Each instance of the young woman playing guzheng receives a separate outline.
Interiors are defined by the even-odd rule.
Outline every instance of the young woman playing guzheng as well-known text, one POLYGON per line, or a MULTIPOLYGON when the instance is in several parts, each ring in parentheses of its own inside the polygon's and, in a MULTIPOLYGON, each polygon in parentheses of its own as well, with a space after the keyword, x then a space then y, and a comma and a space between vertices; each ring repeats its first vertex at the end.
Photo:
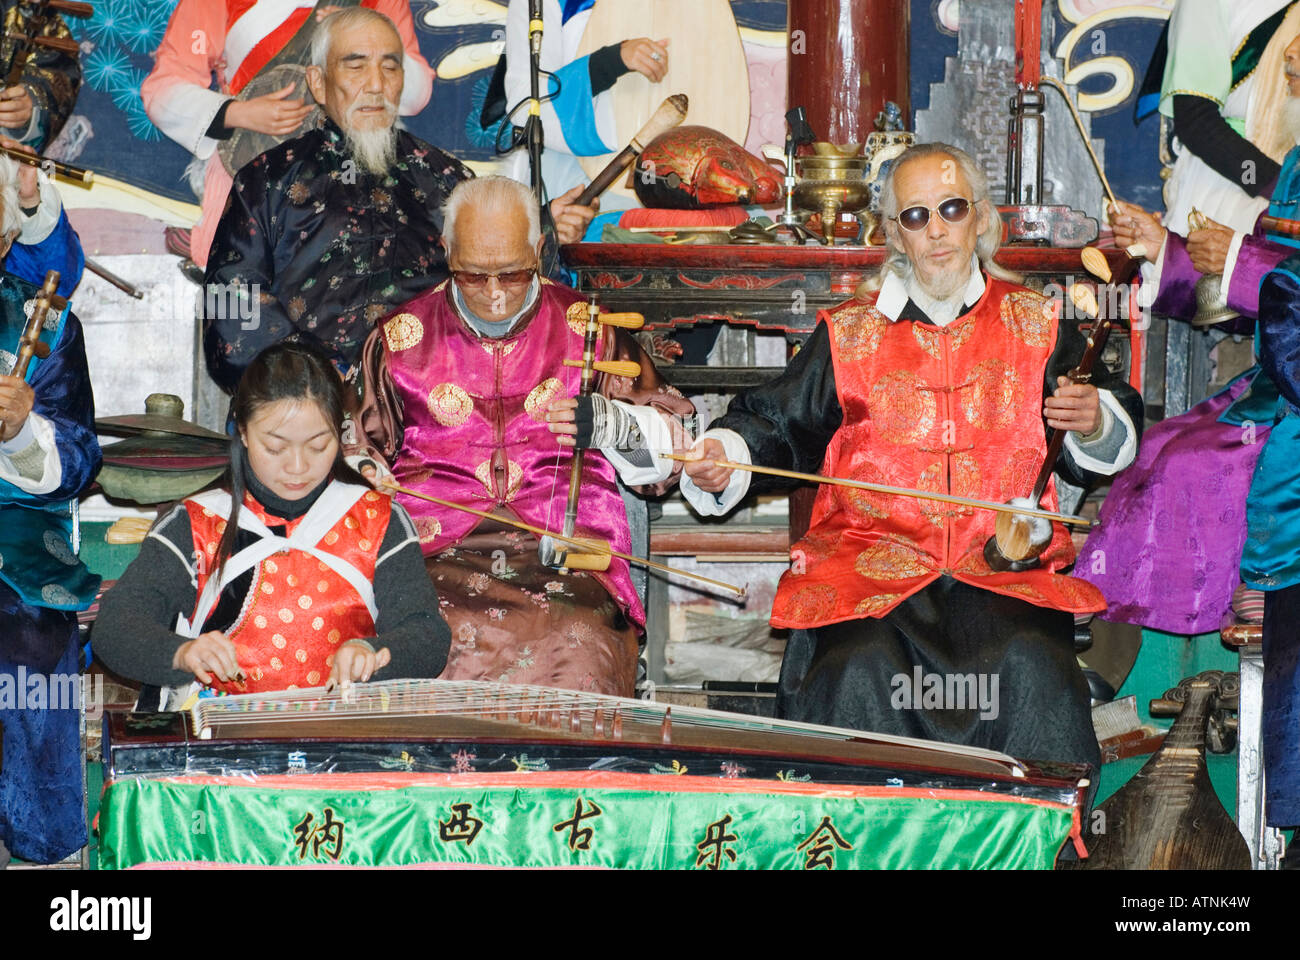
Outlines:
POLYGON ((231 465, 223 488, 190 497, 155 524, 131 566, 104 599, 92 641, 101 661, 122 675, 165 688, 197 681, 220 692, 256 692, 404 677, 437 677, 445 664, 451 640, 410 519, 403 507, 373 490, 343 462, 339 446, 344 384, 323 354, 298 343, 281 343, 262 352, 247 370, 231 404, 237 433, 231 444, 231 465))

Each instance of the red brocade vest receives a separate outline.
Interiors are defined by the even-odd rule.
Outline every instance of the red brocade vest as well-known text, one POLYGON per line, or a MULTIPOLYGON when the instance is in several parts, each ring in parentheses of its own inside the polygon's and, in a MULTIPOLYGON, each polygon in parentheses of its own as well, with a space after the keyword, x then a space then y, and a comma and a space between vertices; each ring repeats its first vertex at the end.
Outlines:
MULTIPOLYGON (((393 471, 398 484, 485 512, 503 508, 523 522, 559 533, 563 527, 573 449, 560 446, 544 420, 551 401, 579 393, 580 369, 563 366, 564 359, 582 359, 586 310, 580 293, 543 280, 533 317, 500 340, 478 336, 461 320, 452 303, 449 281, 409 302, 383 323, 388 369, 402 403, 403 440, 393 471)), ((606 540, 615 551, 630 550, 630 531, 614 468, 596 449, 585 454, 575 534, 606 540)), ((398 499, 412 516, 426 557, 457 544, 482 522, 476 516, 398 494, 398 499)), ((645 615, 625 561, 614 557, 607 572, 591 572, 635 623, 644 624, 645 615)), ((604 357, 608 346, 602 330, 596 358, 604 357)))
MULTIPOLYGON (((834 374, 844 420, 827 447, 822 473, 833 476, 999 502, 1029 494, 1046 451, 1041 399, 1046 365, 1057 338, 1057 312, 1054 302, 1019 286, 988 277, 984 295, 972 310, 945 328, 908 320, 891 321, 870 302, 851 301, 818 317, 829 325, 834 374)), ((1102 611, 1103 596, 1093 584, 1055 572, 1073 561, 1075 550, 1064 528, 1056 523, 1040 567, 1022 572, 993 573, 982 554, 995 529, 996 513, 956 505, 825 485, 817 492, 808 534, 792 548, 792 567, 781 578, 773 608, 773 626, 803 629, 862 617, 880 617, 945 573, 962 582, 1044 606, 1072 612, 1102 611)), ((1049 482, 1042 506, 1056 510, 1055 484, 1049 482)))
MULTIPOLYGON (((229 693, 261 692, 323 685, 332 668, 335 649, 348 640, 374 638, 376 624, 357 589, 321 559, 303 550, 286 550, 270 556, 254 568, 252 583, 237 621, 226 631, 247 679, 243 682, 222 683, 214 677, 213 688, 229 693)), ((379 550, 390 520, 391 502, 387 496, 367 490, 332 525, 314 547, 350 563, 368 582, 373 583, 379 550)), ((201 601, 226 521, 204 503, 204 495, 184 501, 191 524, 196 558, 202 556, 207 562, 197 562, 197 591, 201 601)), ((291 536, 307 516, 286 522, 270 514, 248 493, 241 507, 269 527, 284 526, 284 536, 291 536)), ((193 616, 207 616, 196 610, 193 616)))

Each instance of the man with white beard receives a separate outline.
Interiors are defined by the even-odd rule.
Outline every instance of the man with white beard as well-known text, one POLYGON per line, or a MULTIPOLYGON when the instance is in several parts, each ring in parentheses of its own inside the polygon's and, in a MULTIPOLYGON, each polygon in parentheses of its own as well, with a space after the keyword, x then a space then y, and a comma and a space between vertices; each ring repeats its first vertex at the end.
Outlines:
MULTIPOLYGON (((778 380, 739 395, 693 449, 681 483, 683 494, 702 515, 726 514, 746 495, 793 485, 717 464, 722 459, 1001 502, 1027 495, 1046 454, 1045 427, 1068 431, 1060 469, 1077 483, 1124 468, 1134 456, 1142 411, 1136 392, 1102 366, 1088 386, 1064 378, 1085 352, 1078 321, 1060 320, 1057 303, 1018 284, 992 260, 1003 232, 984 177, 968 153, 945 144, 913 146, 898 159, 881 190, 889 252, 877 285, 821 316, 815 330, 778 380)), ((1022 758, 1099 764, 1099 749, 1090 719, 1088 686, 1074 658, 1074 614, 1100 610, 1105 602, 1097 588, 1062 573, 1075 558, 1070 538, 1061 525, 1039 532, 1046 546, 1036 566, 999 573, 991 569, 983 551, 996 526, 991 511, 824 485, 818 490, 808 534, 792 547, 792 565, 779 584, 770 621, 791 631, 781 670, 777 711, 789 719, 987 747, 1022 758), (998 685, 1000 703, 982 711, 969 702, 932 702, 908 687, 919 672, 998 685)), ((1042 506, 1055 509, 1056 495, 1050 482, 1042 506)))
MULTIPOLYGON (((344 372, 358 362, 362 345, 377 320, 393 308, 445 280, 449 274, 441 238, 443 203, 455 185, 474 174, 454 157, 396 127, 397 109, 404 83, 402 39, 389 18, 368 8, 354 6, 326 18, 314 39, 307 85, 326 116, 319 128, 262 154, 238 171, 213 243, 205 278, 204 347, 209 372, 224 390, 232 391, 245 367, 262 349, 291 336, 322 347, 344 372)), ((596 211, 573 204, 580 187, 553 201, 542 220, 560 243, 577 240, 596 211)))

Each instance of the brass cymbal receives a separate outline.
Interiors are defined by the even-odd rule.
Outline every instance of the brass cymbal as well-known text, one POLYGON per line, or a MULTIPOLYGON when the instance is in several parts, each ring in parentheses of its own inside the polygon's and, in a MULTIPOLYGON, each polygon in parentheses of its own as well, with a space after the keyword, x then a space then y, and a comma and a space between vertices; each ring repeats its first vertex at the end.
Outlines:
POLYGON ((133 414, 100 418, 95 421, 96 431, 105 433, 129 435, 150 432, 177 434, 226 441, 226 436, 177 417, 154 414, 133 414))

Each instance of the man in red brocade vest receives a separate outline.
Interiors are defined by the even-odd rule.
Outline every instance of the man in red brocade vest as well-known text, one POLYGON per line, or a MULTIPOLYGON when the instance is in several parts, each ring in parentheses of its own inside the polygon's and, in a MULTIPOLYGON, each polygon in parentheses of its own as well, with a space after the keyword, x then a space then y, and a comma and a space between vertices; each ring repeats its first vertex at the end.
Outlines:
MULTIPOLYGON (((875 288, 828 312, 780 379, 739 396, 694 448, 701 461, 687 465, 682 491, 701 514, 724 514, 750 491, 777 488, 768 478, 718 467, 712 459, 765 465, 1000 502, 1027 495, 1046 454, 1046 426, 1068 431, 1061 470, 1077 483, 1122 469, 1134 458, 1142 407, 1135 391, 1106 371, 1097 371, 1093 385, 1075 385, 1061 376, 1080 360, 1085 346, 1076 321, 1060 321, 1058 304, 1015 283, 992 261, 1002 230, 984 179, 967 153, 945 144, 917 146, 899 158, 882 190, 889 255, 875 288)), ((778 709, 790 719, 981 746, 1028 759, 1099 763, 1087 685, 1073 654, 1074 615, 1103 610, 1105 601, 1095 586, 1064 574, 1075 556, 1066 530, 1040 519, 1035 536, 1046 545, 1037 566, 1017 572, 993 572, 982 553, 995 528, 995 513, 915 498, 888 496, 827 485, 818 490, 808 534, 792 548, 792 566, 778 586, 771 623, 792 630, 782 667, 778 709)), ((1050 483, 1042 506, 1056 509, 1056 491, 1050 483)))

